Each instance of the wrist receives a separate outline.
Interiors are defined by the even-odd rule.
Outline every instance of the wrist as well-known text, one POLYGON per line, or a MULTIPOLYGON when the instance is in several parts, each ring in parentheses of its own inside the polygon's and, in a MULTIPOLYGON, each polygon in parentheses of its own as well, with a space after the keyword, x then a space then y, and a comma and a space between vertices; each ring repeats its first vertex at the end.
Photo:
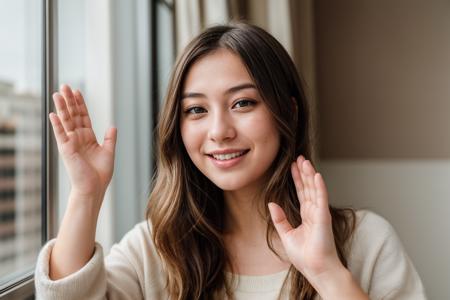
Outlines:
POLYGON ((322 299, 326 300, 331 299, 369 299, 367 295, 361 288, 357 282, 354 279, 350 271, 342 265, 321 274, 316 277, 311 283, 316 290, 318 292, 322 299))
POLYGON ((71 191, 63 218, 58 232, 57 239, 67 241, 63 244, 69 245, 75 240, 77 245, 81 243, 90 249, 86 253, 90 251, 94 244, 95 240, 95 235, 98 217, 100 212, 101 202, 102 198, 97 198, 97 196, 81 196, 71 191))
POLYGON ((80 209, 85 210, 91 212, 99 212, 104 196, 105 192, 100 191, 93 193, 84 193, 79 191, 75 189, 71 189, 68 200, 68 208, 75 209, 80 209))

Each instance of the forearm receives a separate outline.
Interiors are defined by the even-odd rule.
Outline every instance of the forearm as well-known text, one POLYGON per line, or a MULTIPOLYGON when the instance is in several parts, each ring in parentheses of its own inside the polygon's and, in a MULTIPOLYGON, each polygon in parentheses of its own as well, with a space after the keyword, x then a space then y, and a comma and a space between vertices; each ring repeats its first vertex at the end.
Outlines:
POLYGON ((345 267, 341 267, 334 271, 320 276, 313 281, 312 284, 319 294, 324 300, 342 299, 357 300, 369 300, 368 295, 363 291, 359 285, 354 279, 351 273, 345 267))
POLYGON ((93 195, 91 200, 89 197, 82 197, 71 193, 68 202, 68 206, 64 215, 50 259, 50 278, 53 280, 61 279, 81 269, 92 257, 95 246, 95 235, 98 216, 100 208, 98 204, 102 202, 101 199, 97 199, 93 195))

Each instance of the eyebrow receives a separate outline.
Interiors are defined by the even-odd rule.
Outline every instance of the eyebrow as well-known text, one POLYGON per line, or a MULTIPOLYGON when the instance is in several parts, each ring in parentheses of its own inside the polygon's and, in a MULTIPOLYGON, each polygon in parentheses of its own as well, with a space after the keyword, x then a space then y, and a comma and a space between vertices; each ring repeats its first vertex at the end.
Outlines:
MULTIPOLYGON (((257 89, 255 85, 252 83, 245 83, 234 86, 230 88, 225 91, 225 94, 232 94, 244 89, 257 89)), ((181 99, 182 100, 185 98, 191 98, 189 97, 196 98, 206 98, 206 95, 201 93, 193 92, 186 92, 188 93, 183 93, 181 99)))

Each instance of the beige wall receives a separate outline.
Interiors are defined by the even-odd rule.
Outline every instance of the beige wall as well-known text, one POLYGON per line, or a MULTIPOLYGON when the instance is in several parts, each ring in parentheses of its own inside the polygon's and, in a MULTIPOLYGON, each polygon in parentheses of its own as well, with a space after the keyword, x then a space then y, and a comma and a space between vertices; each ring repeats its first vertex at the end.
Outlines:
POLYGON ((450 114, 450 0, 380 0, 376 1, 360 0, 348 0, 332 1, 316 0, 314 10, 317 97, 320 132, 320 170, 324 175, 329 191, 331 204, 369 209, 383 216, 393 225, 423 280, 429 299, 450 299, 450 217, 450 114))
POLYGON ((317 0, 315 7, 317 90, 319 100, 321 149, 322 158, 450 158, 450 1, 442 0, 388 0, 370 1, 352 0, 330 1, 317 0))
POLYGON ((450 160, 381 160, 323 160, 319 165, 328 187, 331 203, 337 207, 350 206, 360 209, 368 209, 386 218, 394 227, 417 270, 425 287, 428 299, 450 299, 450 287, 448 283, 450 278, 450 219, 448 218, 450 210, 450 160))

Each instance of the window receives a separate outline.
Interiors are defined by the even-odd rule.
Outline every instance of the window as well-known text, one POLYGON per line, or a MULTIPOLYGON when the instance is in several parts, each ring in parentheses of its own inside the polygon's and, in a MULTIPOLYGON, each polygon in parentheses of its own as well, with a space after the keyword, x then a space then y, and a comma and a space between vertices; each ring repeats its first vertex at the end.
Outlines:
POLYGON ((155 2, 144 0, 125 2, 120 1, 24 0, 0 1, 0 245, 0 299, 19 299, 32 298, 34 290, 33 275, 37 256, 44 242, 55 236, 65 208, 70 187, 65 170, 60 161, 47 118, 48 112, 52 110, 51 95, 61 83, 67 83, 84 93, 97 137, 101 143, 105 129, 111 125, 118 126, 120 134, 117 147, 115 173, 100 214, 96 239, 102 244, 107 254, 112 244, 117 241, 136 223, 143 220, 152 168, 151 157, 151 135, 157 99, 153 99, 156 74, 155 56, 151 52, 155 30, 151 15, 155 13, 155 2))
POLYGON ((43 196, 43 155, 45 151, 43 140, 44 97, 43 80, 43 1, 0 1, 0 164, 0 293, 31 276, 34 270, 35 260, 43 241, 42 210, 41 204, 43 196))

